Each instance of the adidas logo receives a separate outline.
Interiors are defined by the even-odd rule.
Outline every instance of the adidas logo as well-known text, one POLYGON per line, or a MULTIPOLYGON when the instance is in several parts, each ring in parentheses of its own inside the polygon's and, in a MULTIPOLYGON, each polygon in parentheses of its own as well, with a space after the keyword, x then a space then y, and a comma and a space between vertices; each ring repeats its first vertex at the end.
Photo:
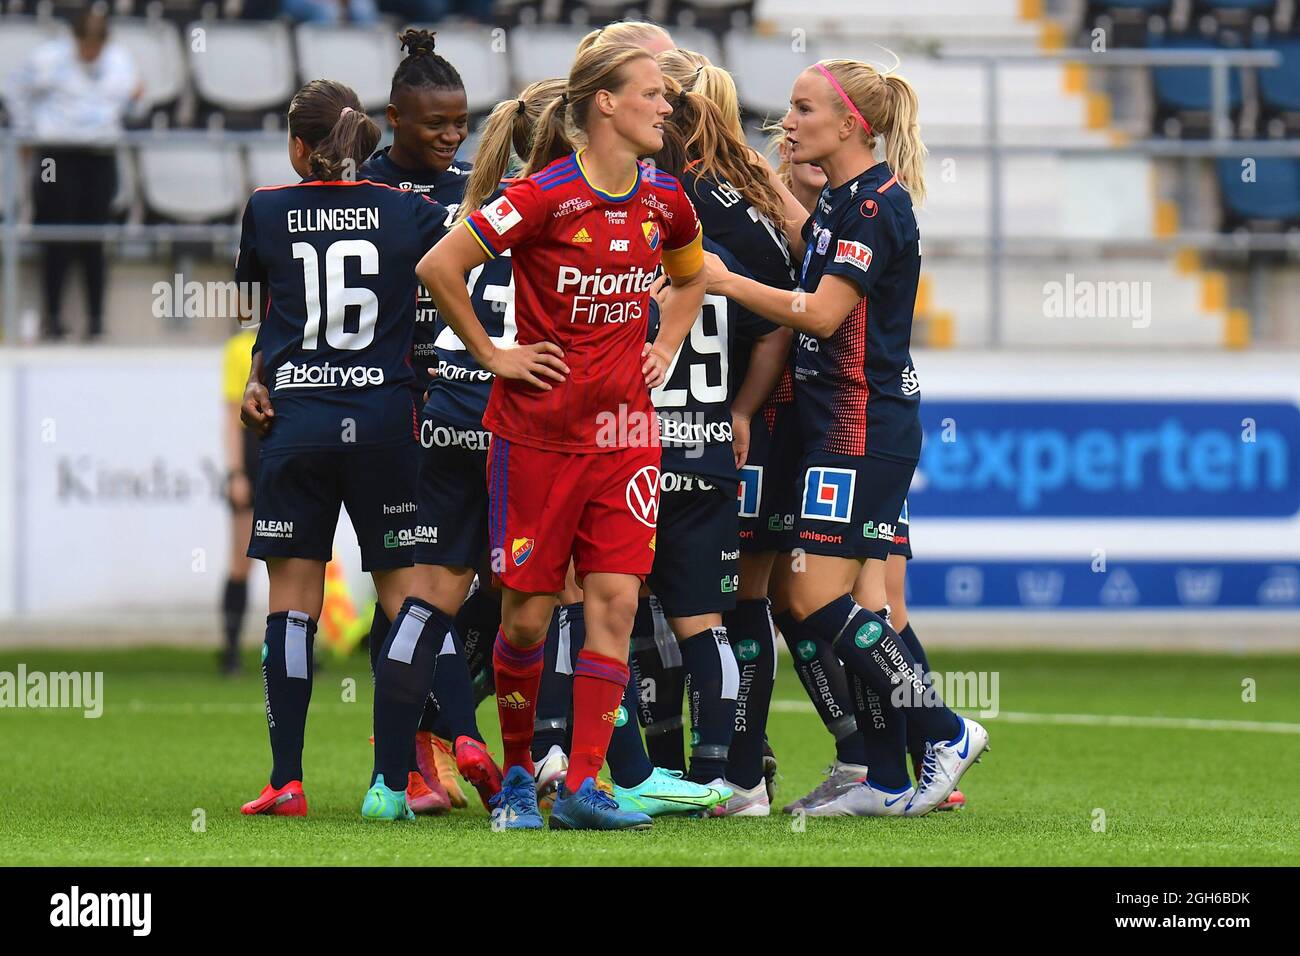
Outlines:
POLYGON ((615 709, 601 715, 603 720, 612 724, 616 724, 620 707, 615 709))
POLYGON ((527 707, 529 703, 525 697, 518 691, 515 691, 510 694, 505 696, 497 696, 498 704, 503 707, 510 709, 522 709, 527 707))
POLYGON ((590 243, 593 241, 587 230, 583 227, 572 237, 571 241, 575 243, 590 243))

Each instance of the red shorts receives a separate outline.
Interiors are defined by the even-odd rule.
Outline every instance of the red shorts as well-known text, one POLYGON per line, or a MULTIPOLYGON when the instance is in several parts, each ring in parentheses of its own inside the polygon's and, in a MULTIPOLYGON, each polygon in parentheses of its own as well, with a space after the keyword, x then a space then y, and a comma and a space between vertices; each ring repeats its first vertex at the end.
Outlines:
POLYGON ((521 592, 546 593, 562 591, 571 557, 579 583, 592 572, 633 574, 645 579, 653 565, 659 500, 660 448, 655 446, 596 453, 573 453, 550 451, 522 445, 493 436, 488 457, 489 528, 493 574, 502 585, 521 592))

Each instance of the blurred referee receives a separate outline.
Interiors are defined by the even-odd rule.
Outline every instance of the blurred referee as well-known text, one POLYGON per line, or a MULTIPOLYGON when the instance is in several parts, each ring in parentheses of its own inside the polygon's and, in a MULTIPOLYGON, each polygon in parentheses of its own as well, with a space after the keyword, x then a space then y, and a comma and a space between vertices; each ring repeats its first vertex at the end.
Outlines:
POLYGON ((246 554, 251 536, 253 516, 252 503, 260 456, 259 440, 253 431, 244 427, 240 418, 240 410, 250 369, 252 348, 256 338, 256 327, 240 331, 229 339, 224 348, 222 382, 223 401, 222 422, 222 437, 227 463, 227 492, 231 515, 231 544, 229 568, 222 596, 222 618, 225 641, 221 659, 221 672, 233 676, 240 672, 239 641, 247 604, 247 582, 252 560, 246 554))
MULTIPOLYGON (((58 39, 37 47, 10 78, 10 101, 15 131, 38 141, 33 186, 36 224, 107 224, 110 206, 118 188, 114 144, 121 134, 123 116, 142 90, 133 61, 126 49, 108 43, 108 22, 98 4, 74 18, 72 39, 58 39)), ((89 320, 86 338, 95 339, 102 333, 105 268, 104 244, 98 240, 72 243, 45 243, 43 251, 44 335, 57 340, 65 335, 61 311, 64 286, 70 264, 79 258, 84 266, 89 320)))

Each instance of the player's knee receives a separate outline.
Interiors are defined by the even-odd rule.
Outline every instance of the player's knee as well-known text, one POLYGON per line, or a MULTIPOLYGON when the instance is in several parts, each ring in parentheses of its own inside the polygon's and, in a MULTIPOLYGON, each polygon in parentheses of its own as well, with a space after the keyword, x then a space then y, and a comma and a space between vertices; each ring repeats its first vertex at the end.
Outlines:
POLYGON ((594 609, 589 599, 587 603, 588 626, 590 630, 593 611, 602 618, 607 628, 614 633, 625 633, 630 634, 633 628, 638 608, 638 597, 635 591, 630 590, 604 595, 594 609))
POLYGON ((511 613, 508 621, 503 617, 502 627, 510 644, 517 647, 531 647, 545 640, 550 624, 552 609, 548 606, 544 608, 526 605, 511 613))

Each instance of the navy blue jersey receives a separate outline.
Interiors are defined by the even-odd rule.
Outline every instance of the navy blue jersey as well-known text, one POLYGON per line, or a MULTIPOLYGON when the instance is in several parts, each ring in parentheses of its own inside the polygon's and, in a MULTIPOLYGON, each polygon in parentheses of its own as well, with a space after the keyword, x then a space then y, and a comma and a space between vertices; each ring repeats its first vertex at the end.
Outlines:
MULTIPOLYGON (((412 170, 399 166, 389 157, 389 146, 376 152, 361 168, 358 177, 416 193, 448 207, 453 218, 462 200, 471 169, 470 164, 455 160, 446 171, 412 170)), ((414 388, 420 402, 430 385, 431 379, 426 369, 435 365, 436 307, 427 289, 419 283, 411 358, 414 374, 414 388)))
POLYGON ((800 288, 815 293, 823 275, 836 275, 853 282, 862 297, 836 332, 825 340, 797 332, 794 363, 795 394, 807 450, 847 455, 869 455, 914 463, 920 454, 919 385, 910 354, 910 338, 920 267, 919 233, 909 195, 884 163, 879 163, 835 189, 823 189, 815 213, 802 230, 807 246, 800 277, 800 288))
POLYGON ((270 297, 254 349, 264 355, 264 372, 277 416, 263 447, 264 452, 388 444, 410 439, 415 430, 409 358, 417 282, 413 269, 426 250, 444 235, 448 209, 415 194, 368 182, 305 182, 256 190, 245 208, 236 274, 238 282, 258 282, 270 297))
MULTIPOLYGON (((454 330, 444 322, 438 321, 433 344, 437 375, 430 384, 424 412, 426 416, 459 428, 478 430, 483 428, 482 421, 495 375, 481 368, 454 330)), ((515 296, 511 255, 508 251, 474 268, 466 277, 467 288, 475 314, 494 344, 502 348, 516 345, 515 296)), ((496 198, 502 193, 500 188, 488 201, 496 198)))
MULTIPOLYGON (((777 328, 724 296, 707 294, 700 314, 666 374, 664 382, 651 393, 659 421, 663 471, 699 475, 735 484, 740 478, 734 462, 731 399, 743 379, 754 341, 777 328)), ((733 273, 749 277, 747 271, 728 250, 705 238, 704 250, 717 254, 733 273)))
POLYGON ((701 178, 688 171, 682 176, 681 181, 697 211, 705 236, 729 250, 754 279, 766 285, 788 290, 796 288, 797 279, 788 244, 782 231, 778 228, 725 179, 701 178))

